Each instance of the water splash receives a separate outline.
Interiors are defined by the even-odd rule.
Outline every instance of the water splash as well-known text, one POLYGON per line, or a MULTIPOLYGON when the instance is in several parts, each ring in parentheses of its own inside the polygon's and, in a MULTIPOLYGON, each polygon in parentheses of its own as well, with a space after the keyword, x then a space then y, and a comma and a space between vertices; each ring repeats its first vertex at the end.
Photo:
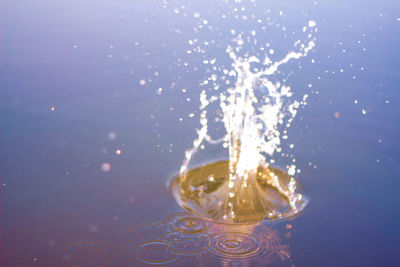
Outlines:
MULTIPOLYGON (((297 181, 292 177, 283 177, 287 175, 269 166, 270 162, 274 162, 274 152, 281 152, 281 139, 287 139, 287 131, 296 115, 299 107, 306 104, 308 95, 304 94, 301 98, 293 99, 293 93, 291 87, 285 84, 286 79, 279 79, 280 69, 286 64, 306 56, 315 46, 315 39, 313 35, 317 30, 315 21, 311 20, 302 28, 307 40, 294 42, 293 49, 280 59, 273 61, 266 53, 262 56, 243 53, 245 43, 257 43, 255 38, 245 37, 243 32, 235 35, 233 39, 234 43, 227 46, 226 51, 232 63, 230 68, 221 68, 224 75, 222 80, 226 80, 226 75, 234 81, 233 85, 218 94, 210 94, 205 88, 200 95, 200 123, 201 127, 197 132, 198 136, 193 143, 193 147, 185 152, 185 158, 180 170, 179 181, 172 184, 179 189, 173 189, 175 196, 183 207, 202 216, 210 217, 214 220, 226 222, 253 222, 260 219, 259 214, 256 218, 246 219, 251 213, 237 214, 244 211, 243 202, 252 210, 264 210, 262 218, 278 219, 294 215, 303 210, 307 202, 301 193, 297 191, 297 181), (220 172, 220 179, 218 188, 211 193, 206 193, 205 189, 215 184, 213 179, 206 181, 198 176, 199 171, 207 177, 215 177, 215 165, 205 167, 194 172, 189 171, 189 165, 195 153, 208 144, 219 144, 228 149, 229 168, 220 172), (221 111, 219 120, 224 124, 225 132, 223 137, 216 139, 211 138, 208 110, 211 103, 218 103, 221 111), (265 190, 260 184, 266 184, 285 199, 288 205, 272 205, 269 201, 281 201, 271 197, 271 192, 266 196, 265 190), (267 197, 268 202, 258 198, 267 197), (199 198, 205 197, 204 202, 199 198)), ((211 71, 210 77, 203 85, 210 86, 209 80, 213 83, 216 92, 219 88, 217 74, 212 73, 215 67, 211 71)), ((293 176, 296 172, 296 164, 290 164, 287 169, 289 175, 293 176)), ((267 44, 261 50, 265 51, 269 50, 270 55, 274 54, 274 50, 267 44)), ((215 64, 215 58, 204 62, 215 64)), ((255 30, 249 34, 255 36, 255 30)))

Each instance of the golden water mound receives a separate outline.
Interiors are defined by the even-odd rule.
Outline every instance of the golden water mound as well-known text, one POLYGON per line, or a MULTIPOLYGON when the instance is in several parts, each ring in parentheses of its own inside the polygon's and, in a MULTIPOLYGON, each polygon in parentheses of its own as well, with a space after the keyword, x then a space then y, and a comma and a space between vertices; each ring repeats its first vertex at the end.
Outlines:
POLYGON ((173 178, 170 185, 173 194, 179 205, 187 210, 207 219, 218 222, 225 223, 257 223, 265 219, 274 220, 286 218, 293 216, 301 211, 306 206, 306 201, 298 191, 298 186, 295 180, 285 172, 276 168, 259 166, 257 170, 249 174, 245 182, 235 186, 229 185, 229 161, 219 161, 190 170, 183 176, 178 176, 173 178), (297 185, 296 193, 294 195, 293 188, 293 184, 297 185))

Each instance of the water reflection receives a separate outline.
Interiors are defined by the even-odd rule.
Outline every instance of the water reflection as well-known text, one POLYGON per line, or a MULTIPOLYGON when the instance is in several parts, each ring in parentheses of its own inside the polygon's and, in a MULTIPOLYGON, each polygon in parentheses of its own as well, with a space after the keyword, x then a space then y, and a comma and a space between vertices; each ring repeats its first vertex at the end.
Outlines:
MULTIPOLYGON (((115 246, 100 242, 78 242, 63 249, 60 254, 63 266, 125 266, 122 262, 131 266, 150 265, 166 265, 177 266, 184 265, 189 262, 195 262, 199 265, 226 266, 257 266, 269 264, 280 266, 291 266, 291 254, 288 245, 283 244, 278 232, 265 224, 251 225, 232 225, 218 224, 206 221, 187 212, 173 213, 157 223, 133 226, 124 231, 115 246)), ((286 237, 290 236, 291 225, 286 225, 286 237)))
POLYGON ((209 237, 210 253, 218 257, 223 266, 258 266, 270 264, 286 266, 290 266, 290 256, 291 254, 288 245, 284 245, 276 231, 265 225, 261 224, 256 226, 250 225, 221 225, 217 226, 219 229, 209 237))
POLYGON ((62 250, 60 254, 62 260, 63 266, 86 267, 94 267, 100 266, 107 267, 116 266, 117 257, 115 248, 108 244, 100 242, 90 241, 85 241, 83 242, 77 242, 69 245, 62 250))

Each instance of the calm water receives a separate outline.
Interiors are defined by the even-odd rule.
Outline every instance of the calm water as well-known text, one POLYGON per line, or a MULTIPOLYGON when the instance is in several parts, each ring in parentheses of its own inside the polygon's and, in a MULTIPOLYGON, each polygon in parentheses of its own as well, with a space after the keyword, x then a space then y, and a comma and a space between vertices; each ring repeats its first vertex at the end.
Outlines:
MULTIPOLYGON (((263 264, 278 266, 398 266, 400 245, 399 211, 400 114, 399 110, 400 60, 400 3, 396 1, 338 1, 326 3, 322 1, 271 1, 253 6, 245 0, 246 14, 264 14, 286 26, 288 32, 300 29, 309 19, 316 20, 319 29, 314 53, 297 64, 286 67, 294 70, 291 80, 292 89, 302 94, 310 92, 309 104, 300 111, 289 133, 289 142, 295 144, 294 151, 301 173, 295 176, 303 185, 310 202, 303 213, 291 220, 262 224, 253 229, 215 225, 193 218, 176 205, 166 186, 167 180, 180 169, 185 149, 192 145, 199 119, 188 114, 197 111, 200 81, 207 75, 200 55, 187 55, 188 39, 215 40, 220 32, 227 32, 231 29, 251 30, 246 22, 234 24, 221 18, 234 4, 214 1, 169 2, 155 1, 44 1, 4 0, 0 7, 0 95, 1 245, 2 266, 140 266, 154 260, 172 266, 259 266, 263 264), (212 32, 192 30, 204 19, 219 30, 212 32), (249 256, 245 259, 236 256, 235 237, 249 256), (220 239, 232 240, 221 247, 220 239)), ((292 43, 277 43, 273 32, 265 37, 278 51, 290 49, 292 43)))

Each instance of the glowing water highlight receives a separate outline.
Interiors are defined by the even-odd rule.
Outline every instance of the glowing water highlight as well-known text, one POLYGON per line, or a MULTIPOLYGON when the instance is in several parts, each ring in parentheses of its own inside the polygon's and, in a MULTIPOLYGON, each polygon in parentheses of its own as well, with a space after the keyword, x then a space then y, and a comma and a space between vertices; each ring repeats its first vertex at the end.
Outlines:
MULTIPOLYGON (((317 30, 315 21, 309 21, 307 26, 303 27, 303 32, 307 35, 306 41, 296 41, 293 46, 293 51, 289 51, 284 57, 277 61, 272 61, 266 53, 263 57, 247 54, 237 56, 241 52, 246 41, 242 33, 234 37, 234 45, 229 45, 226 50, 232 62, 231 69, 224 69, 223 73, 235 80, 234 85, 216 95, 207 96, 207 90, 203 90, 200 95, 200 123, 201 127, 191 149, 187 150, 179 175, 172 183, 172 190, 180 205, 189 210, 210 219, 227 223, 247 223, 258 222, 265 218, 270 219, 278 219, 290 217, 302 211, 308 202, 298 190, 298 184, 292 176, 296 173, 296 167, 293 163, 287 168, 288 173, 270 166, 275 152, 280 152, 281 139, 287 139, 286 133, 297 113, 299 107, 306 104, 308 95, 304 94, 301 99, 292 100, 293 94, 290 86, 285 85, 285 80, 270 79, 279 73, 281 66, 306 56, 315 46, 315 39, 313 35, 317 30), (188 167, 194 154, 208 143, 219 144, 228 149, 228 160, 209 164, 192 170, 188 167), (212 102, 219 102, 221 113, 221 120, 226 131, 225 135, 217 140, 212 139, 209 133, 208 108, 212 102)), ((218 80, 214 73, 213 81, 218 80)), ((269 54, 274 54, 271 48, 269 54)))

